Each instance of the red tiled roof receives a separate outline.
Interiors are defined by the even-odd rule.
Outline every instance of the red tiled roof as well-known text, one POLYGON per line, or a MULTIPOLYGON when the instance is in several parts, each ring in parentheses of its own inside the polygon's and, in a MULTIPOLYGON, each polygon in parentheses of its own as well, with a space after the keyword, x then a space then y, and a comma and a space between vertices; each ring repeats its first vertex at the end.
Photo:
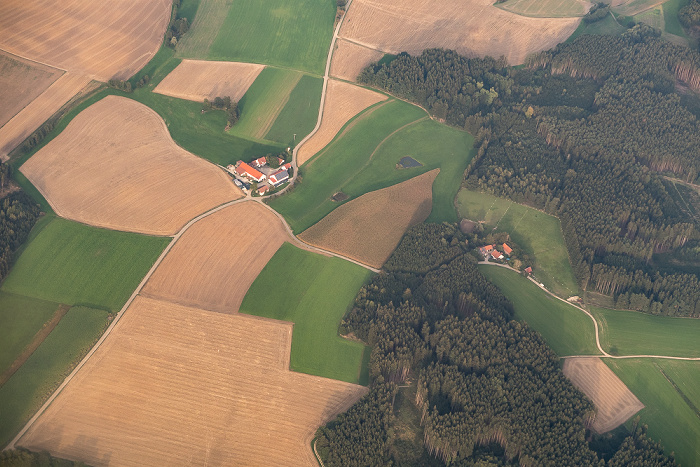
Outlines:
POLYGON ((499 259, 503 258, 503 254, 496 250, 493 250, 491 253, 491 254, 495 259, 499 259))
POLYGON ((287 170, 289 170, 292 166, 291 162, 288 162, 281 166, 280 169, 287 170))
POLYGON ((532 273, 532 269, 531 267, 527 267, 525 270, 525 272, 529 274, 532 273))
POLYGON ((258 192, 259 194, 263 194, 269 190, 269 186, 268 185, 265 185, 258 187, 258 192))
POLYGON ((236 168, 236 172, 240 175, 245 175, 249 176, 255 180, 259 180, 265 177, 261 172, 242 161, 236 168))
POLYGON ((506 243, 502 243, 504 244, 502 245, 505 253, 509 255, 512 251, 512 250, 506 243))
POLYGON ((485 251, 489 252, 494 249, 494 245, 487 245, 483 247, 482 247, 485 251))

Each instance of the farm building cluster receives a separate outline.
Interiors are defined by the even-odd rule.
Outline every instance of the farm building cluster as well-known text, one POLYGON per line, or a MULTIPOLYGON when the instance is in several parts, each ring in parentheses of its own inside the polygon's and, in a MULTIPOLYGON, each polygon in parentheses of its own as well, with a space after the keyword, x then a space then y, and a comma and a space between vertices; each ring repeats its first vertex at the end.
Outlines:
POLYGON ((261 157, 249 163, 244 162, 240 160, 234 165, 227 166, 227 170, 234 175, 234 183, 246 192, 252 188, 253 192, 261 196, 280 186, 289 181, 290 177, 291 163, 286 163, 281 157, 277 157, 278 168, 274 168, 269 165, 267 157, 261 157), (255 183, 254 187, 251 185, 255 183))
MULTIPOLYGON (((485 261, 493 260, 499 262, 512 260, 513 254, 513 250, 507 243, 503 243, 500 247, 500 250, 496 244, 490 244, 480 247, 479 248, 479 252, 485 261)), ((530 276, 532 273, 532 267, 529 266, 522 270, 530 276)), ((516 258, 514 267, 520 270, 519 262, 516 258)))

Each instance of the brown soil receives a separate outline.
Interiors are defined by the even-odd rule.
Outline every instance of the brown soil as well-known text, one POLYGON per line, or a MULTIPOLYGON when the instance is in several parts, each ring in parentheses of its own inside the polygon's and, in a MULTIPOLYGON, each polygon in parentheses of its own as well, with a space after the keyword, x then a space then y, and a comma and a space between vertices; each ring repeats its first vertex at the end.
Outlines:
POLYGON ((37 97, 49 87, 51 83, 58 79, 63 71, 17 57, 0 50, 0 101, 2 105, 0 109, 0 128, 29 103, 37 97))
POLYGON ((369 106, 387 99, 384 95, 356 86, 331 79, 328 83, 321 126, 318 131, 299 150, 297 156, 297 164, 301 165, 326 146, 337 134, 347 121, 369 106))
POLYGON ((138 296, 105 342, 20 441, 19 445, 35 451, 47 451, 56 456, 97 466, 216 465, 256 466, 264 465, 317 466, 310 444, 317 428, 348 408, 366 392, 365 388, 352 384, 288 371, 292 331, 292 324, 241 315, 225 315, 138 296))
POLYGON ((171 2, 167 0, 151 0, 135 2, 131 0, 116 0, 108 2, 93 0, 65 0, 58 3, 52 0, 5 0, 0 3, 0 48, 11 53, 65 70, 103 81, 113 78, 126 79, 147 64, 160 47, 171 13, 171 2))
POLYGON ((247 201, 226 208, 196 223, 181 237, 148 281, 142 292, 145 296, 154 297, 209 310, 227 313, 237 312, 242 300, 251 284, 268 261, 285 241, 291 239, 281 221, 268 209, 255 201, 247 201))
POLYGON ((580 22, 580 18, 528 18, 493 7, 493 0, 447 0, 439 2, 430 2, 415 0, 399 3, 389 0, 354 0, 341 27, 340 36, 370 48, 394 54, 404 51, 419 55, 425 48, 440 47, 453 49, 466 56, 505 56, 512 65, 522 64, 528 54, 549 49, 571 35, 580 22))
POLYGON ((626 421, 645 406, 638 399, 601 359, 596 357, 575 357, 565 359, 563 370, 564 374, 571 380, 573 384, 588 396, 593 402, 597 410, 597 415, 591 427, 598 433, 604 433, 617 427, 626 421))
POLYGON ((369 193, 338 207, 319 222, 300 234, 299 238, 312 245, 344 255, 373 267, 380 268, 395 249, 407 228, 425 220, 431 212, 432 204, 432 185, 440 169, 436 169, 393 186, 369 193))
POLYGON ((202 101, 206 98, 212 100, 216 97, 228 96, 237 101, 241 99, 265 66, 256 64, 232 62, 222 62, 191 60, 184 60, 159 83, 154 92, 179 98, 195 101, 202 101))
POLYGON ((355 81, 361 70, 371 63, 376 62, 382 58, 384 54, 383 52, 359 45, 353 43, 339 38, 336 42, 335 50, 333 54, 330 72, 331 76, 345 80, 351 81, 355 81))
POLYGON ((108 96, 88 108, 75 117, 64 131, 39 151, 22 166, 21 170, 38 189, 60 216, 101 227, 160 235, 174 234, 189 220, 225 202, 239 198, 242 194, 222 170, 182 149, 173 142, 161 117, 148 107, 130 99, 114 96, 108 96))

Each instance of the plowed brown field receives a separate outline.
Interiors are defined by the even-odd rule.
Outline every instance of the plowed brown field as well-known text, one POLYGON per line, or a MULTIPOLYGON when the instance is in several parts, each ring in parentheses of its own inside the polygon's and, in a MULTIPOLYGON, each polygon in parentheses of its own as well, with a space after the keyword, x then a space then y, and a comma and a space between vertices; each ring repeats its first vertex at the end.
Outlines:
POLYGON ((432 184, 440 169, 435 169, 429 172, 393 186, 365 194, 337 208, 316 224, 300 234, 299 238, 312 245, 344 255, 373 267, 380 268, 395 249, 408 227, 424 221, 432 210, 432 184))
POLYGON ((65 73, 36 98, 27 105, 0 129, 0 159, 5 159, 8 153, 20 144, 57 111, 90 83, 90 79, 84 76, 65 73))
POLYGON ((0 50, 0 103, 0 128, 23 108, 48 88, 63 72, 55 68, 29 61, 4 52, 0 50))
POLYGON ((353 43, 339 38, 336 42, 335 49, 333 54, 330 72, 331 76, 346 80, 355 81, 361 70, 371 63, 376 62, 382 58, 384 54, 383 52, 362 46, 353 43))
POLYGON ((20 169, 39 190, 59 215, 81 222, 108 228, 161 235, 173 234, 192 218, 216 206, 241 197, 241 193, 222 170, 182 149, 173 142, 161 117, 148 107, 130 99, 114 96, 108 96, 88 108, 75 117, 65 130, 26 162, 20 169))
POLYGON ((336 135, 347 121, 366 108, 373 104, 388 99, 384 95, 353 85, 331 79, 328 83, 321 126, 318 131, 300 149, 297 155, 297 163, 301 165, 326 146, 336 135))
POLYGON ((19 445, 37 451, 47 450, 56 456, 83 461, 91 465, 150 466, 177 465, 209 465, 254 466, 269 465, 310 466, 317 465, 309 444, 317 428, 351 406, 367 390, 361 386, 288 371, 292 324, 240 315, 225 315, 138 296, 108 338, 20 441, 19 445))
POLYGON ((581 18, 531 18, 504 11, 493 6, 493 0, 447 0, 437 1, 411 0, 398 3, 392 0, 354 0, 349 8, 339 36, 371 48, 394 54, 404 51, 419 55, 425 48, 440 47, 453 49, 466 56, 505 56, 512 65, 522 64, 528 54, 548 49, 569 37, 579 24, 581 18))
POLYGON ((96 0, 66 0, 59 2, 51 0, 3 0, 0 4, 0 48, 13 54, 103 81, 113 78, 126 79, 149 62, 160 46, 171 14, 171 0, 115 0, 107 2, 96 0))
POLYGON ((251 284, 268 261, 285 241, 291 239, 281 221, 268 209, 253 200, 230 206, 194 224, 178 241, 148 281, 142 292, 145 296, 164 299, 209 310, 230 313, 237 312, 242 300, 251 284))
POLYGON ((228 96, 237 101, 241 99, 249 87, 253 83, 264 66, 250 63, 202 61, 196 60, 184 60, 159 83, 154 92, 179 98, 196 101, 203 101, 205 97, 211 100, 216 97, 228 96))
POLYGON ((588 396, 593 402, 597 410, 597 415, 592 426, 597 433, 604 433, 615 428, 623 423, 644 407, 638 399, 601 359, 596 357, 576 357, 564 359, 563 373, 571 380, 573 384, 588 396))

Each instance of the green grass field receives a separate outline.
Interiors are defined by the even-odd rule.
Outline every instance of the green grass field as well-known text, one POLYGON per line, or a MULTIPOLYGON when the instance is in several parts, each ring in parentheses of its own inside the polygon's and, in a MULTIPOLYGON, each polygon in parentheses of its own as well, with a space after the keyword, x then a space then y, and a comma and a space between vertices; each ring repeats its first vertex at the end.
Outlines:
POLYGON ((591 307, 590 311, 598 321, 601 345, 604 349, 613 355, 655 355, 689 357, 700 357, 700 320, 696 319, 661 316, 656 316, 639 312, 591 307))
POLYGON ((513 304, 517 318, 527 322, 531 327, 539 332, 550 347, 560 356, 583 355, 599 355, 595 342, 595 335, 594 326, 590 318, 581 311, 552 297, 527 279, 521 276, 517 272, 497 266, 480 265, 479 269, 485 277, 495 284, 513 304))
POLYGON ((685 38, 689 38, 688 37, 678 18, 678 11, 689 3, 689 0, 667 0, 662 6, 665 24, 664 27, 665 32, 685 38))
POLYGON ((251 286, 242 303, 240 311, 247 314, 294 322, 293 338, 291 352, 291 370, 356 383, 367 384, 367 368, 363 361, 363 354, 368 351, 362 343, 341 338, 338 334, 338 326, 361 286, 367 281, 371 273, 365 269, 342 259, 326 257, 299 249, 286 242, 267 264, 251 286))
POLYGON ((265 136, 265 139, 278 142, 288 146, 293 146, 313 130, 317 122, 323 84, 323 79, 307 75, 303 75, 289 96, 288 100, 265 136))
POLYGON ((498 231, 508 232, 513 240, 535 261, 534 270, 535 276, 551 291, 560 296, 567 297, 580 294, 578 285, 574 277, 558 219, 542 212, 489 194, 475 192, 463 189, 459 193, 457 198, 458 208, 461 216, 475 221, 484 221, 486 231, 494 228, 498 231))
POLYGON ((594 35, 620 35, 626 31, 626 28, 616 22, 612 15, 608 15, 603 19, 589 24, 582 21, 574 32, 565 42, 571 42, 581 35, 587 34, 594 35))
POLYGON ((648 25, 663 31, 665 28, 665 10, 660 5, 633 16, 634 21, 638 23, 642 22, 648 25))
POLYGON ((667 453, 674 452, 676 460, 683 466, 700 465, 700 416, 688 404, 661 371, 662 369, 683 392, 689 383, 696 391, 684 394, 687 398, 697 397, 697 389, 700 385, 700 362, 690 362, 647 359, 614 360, 604 359, 605 363, 612 369, 645 406, 639 413, 642 422, 649 425, 648 435, 663 445, 667 453), (674 379, 679 373, 684 374, 678 382, 674 379))
POLYGON ((4 372, 15 360, 32 340, 34 336, 52 316, 57 309, 59 304, 8 293, 0 291, 0 373, 4 372))
POLYGON ((50 395, 77 363, 86 353, 103 332, 107 324, 108 314, 104 311, 81 307, 72 307, 39 347, 24 364, 0 389, 0 445, 5 446, 50 395))
POLYGON ((428 221, 457 221, 453 203, 464 170, 473 155, 471 134, 429 120, 422 109, 401 101, 393 100, 374 107, 350 122, 335 140, 299 170, 303 180, 292 192, 272 201, 271 206, 285 216, 296 233, 301 232, 317 222, 339 205, 330 199, 335 192, 342 191, 352 199, 365 193, 396 184, 438 167, 442 168, 433 187, 433 210, 428 221), (401 158, 408 155, 421 162, 424 166, 410 169, 397 169, 396 165, 401 158))
POLYGON ((553 18, 570 17, 580 17, 584 16, 586 12, 582 3, 572 0, 507 0, 503 2, 495 4, 498 8, 524 16, 533 17, 553 18))
MULTIPOLYGON (((309 72, 319 75, 323 74, 333 32, 336 4, 330 0, 267 0, 263 2, 252 0, 238 0, 234 2, 221 2, 215 15, 226 15, 223 23, 218 29, 216 37, 208 47, 206 54, 198 57, 216 60, 239 61, 276 65, 309 72)), ((186 39, 194 43, 201 42, 196 51, 199 55, 210 40, 198 40, 197 35, 210 36, 209 27, 195 27, 191 32, 193 37, 186 39)), ((182 55, 189 55, 186 50, 182 55)))
POLYGON ((2 286, 2 291, 70 305, 82 305, 116 311, 120 309, 171 239, 163 237, 154 237, 96 228, 59 218, 55 218, 33 239, 20 256, 2 286))

